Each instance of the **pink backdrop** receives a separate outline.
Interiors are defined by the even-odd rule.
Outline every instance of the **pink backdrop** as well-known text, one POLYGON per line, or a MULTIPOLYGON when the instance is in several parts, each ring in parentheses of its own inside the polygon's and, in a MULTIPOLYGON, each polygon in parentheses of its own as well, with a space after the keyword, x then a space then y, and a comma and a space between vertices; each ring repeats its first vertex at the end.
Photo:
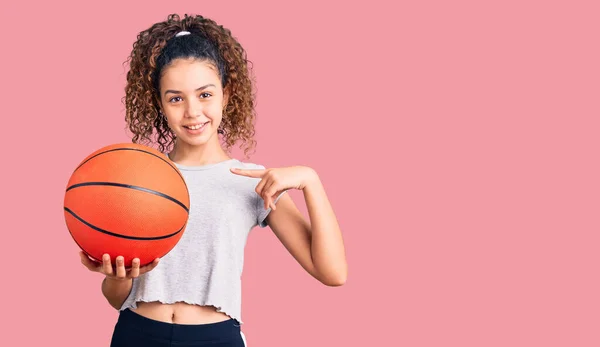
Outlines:
MULTIPOLYGON (((247 246, 243 293, 244 330, 250 346, 599 346, 599 303, 599 97, 600 63, 598 7, 594 1, 410 1, 388 6, 388 2, 306 1, 297 2, 161 1, 75 2, 56 1, 38 2, 19 1, 1 4, 2 129, 5 159, 2 172, 3 267, 1 293, 4 315, 2 345, 107 346, 117 315, 100 294, 101 276, 83 268, 63 220, 62 201, 68 176, 83 157, 103 145, 128 140, 124 130, 122 96, 125 77, 123 63, 138 32, 172 12, 204 14, 231 29, 245 47, 255 65, 258 87, 257 153, 249 160, 266 166, 309 165, 319 171, 343 228, 350 270, 347 284, 339 288, 324 287, 304 272, 269 230, 254 229, 247 246)), ((292 195, 306 214, 301 194, 292 195)))

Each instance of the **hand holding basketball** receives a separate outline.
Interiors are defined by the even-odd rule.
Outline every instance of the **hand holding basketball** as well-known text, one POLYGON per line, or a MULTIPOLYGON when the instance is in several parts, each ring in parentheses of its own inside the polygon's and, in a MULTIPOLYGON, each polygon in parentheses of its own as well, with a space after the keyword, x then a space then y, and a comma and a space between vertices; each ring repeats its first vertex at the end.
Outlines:
POLYGON ((156 149, 138 144, 129 143, 108 145, 95 151, 83 159, 71 175, 65 191, 64 208, 64 215, 67 228, 76 244, 87 255, 98 263, 102 263, 103 254, 107 253, 115 266, 117 256, 123 256, 124 266, 138 272, 133 268, 132 259, 137 258, 140 266, 150 265, 155 258, 164 257, 177 243, 185 231, 190 206, 188 189, 180 171, 166 156, 156 149))
POLYGON ((116 261, 116 266, 113 266, 109 254, 104 254, 102 258, 102 264, 91 259, 82 251, 79 252, 82 264, 91 271, 101 273, 112 279, 122 280, 135 278, 155 268, 159 262, 159 257, 149 264, 142 267, 140 267, 140 260, 137 258, 133 258, 132 265, 130 268, 125 268, 123 256, 117 256, 116 261))

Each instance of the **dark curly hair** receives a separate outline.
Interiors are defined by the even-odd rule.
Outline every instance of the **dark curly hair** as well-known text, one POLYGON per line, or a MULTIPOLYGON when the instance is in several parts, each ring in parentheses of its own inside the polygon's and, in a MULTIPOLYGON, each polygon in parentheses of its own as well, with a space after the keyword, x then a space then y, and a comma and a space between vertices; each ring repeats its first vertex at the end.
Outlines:
POLYGON ((221 136, 226 152, 240 140, 243 144, 245 156, 257 145, 254 139, 255 103, 254 85, 251 73, 251 63, 247 58, 245 50, 232 35, 230 30, 210 19, 199 15, 185 15, 182 20, 177 14, 170 14, 166 21, 153 24, 150 28, 139 33, 130 55, 125 63, 130 63, 123 101, 125 105, 127 126, 133 135, 132 139, 133 143, 150 144, 157 143, 159 151, 164 152, 172 147, 176 136, 168 126, 167 119, 160 114, 159 80, 163 69, 176 59, 184 58, 192 58, 211 63, 217 68, 224 90, 228 91, 229 97, 218 132, 221 136), (180 31, 187 31, 192 34, 175 37, 180 31))

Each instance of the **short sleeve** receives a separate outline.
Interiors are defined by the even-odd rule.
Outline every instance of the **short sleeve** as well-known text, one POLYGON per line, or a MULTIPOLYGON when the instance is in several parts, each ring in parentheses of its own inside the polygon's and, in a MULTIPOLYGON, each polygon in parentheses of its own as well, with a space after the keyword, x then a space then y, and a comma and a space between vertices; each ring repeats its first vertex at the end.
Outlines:
MULTIPOLYGON (((256 194, 256 209, 257 223, 259 227, 264 228, 267 226, 266 218, 272 210, 271 208, 265 209, 264 206, 264 199, 260 195, 256 194)), ((283 191, 273 200, 275 205, 281 197, 287 191, 283 191)), ((265 167, 261 165, 256 165, 258 169, 265 169, 265 167)), ((259 180, 255 183, 258 184, 259 180)))
MULTIPOLYGON (((270 207, 267 209, 264 208, 264 200, 260 195, 256 194, 257 198, 257 222, 259 227, 263 228, 267 226, 266 219, 272 209, 270 207)), ((286 193, 286 191, 282 191, 276 198, 275 197, 274 204, 276 204, 281 197, 286 193)))

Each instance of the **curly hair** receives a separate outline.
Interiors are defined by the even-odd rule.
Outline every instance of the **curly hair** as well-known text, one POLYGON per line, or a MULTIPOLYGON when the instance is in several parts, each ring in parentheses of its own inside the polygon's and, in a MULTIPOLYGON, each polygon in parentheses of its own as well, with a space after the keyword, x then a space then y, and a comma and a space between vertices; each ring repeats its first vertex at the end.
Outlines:
POLYGON ((182 20, 177 14, 170 14, 166 21, 153 24, 150 28, 139 33, 130 55, 125 62, 130 64, 123 100, 126 110, 126 123, 133 135, 132 142, 147 145, 157 143, 160 151, 164 152, 173 146, 176 134, 169 128, 166 118, 160 114, 159 80, 162 72, 173 60, 181 58, 192 58, 211 63, 217 68, 224 90, 229 91, 229 99, 218 131, 226 151, 241 140, 245 155, 256 146, 254 138, 255 98, 251 67, 245 51, 238 41, 233 37, 230 30, 210 19, 199 15, 185 15, 182 20), (179 31, 187 31, 192 34, 175 37, 179 31))

